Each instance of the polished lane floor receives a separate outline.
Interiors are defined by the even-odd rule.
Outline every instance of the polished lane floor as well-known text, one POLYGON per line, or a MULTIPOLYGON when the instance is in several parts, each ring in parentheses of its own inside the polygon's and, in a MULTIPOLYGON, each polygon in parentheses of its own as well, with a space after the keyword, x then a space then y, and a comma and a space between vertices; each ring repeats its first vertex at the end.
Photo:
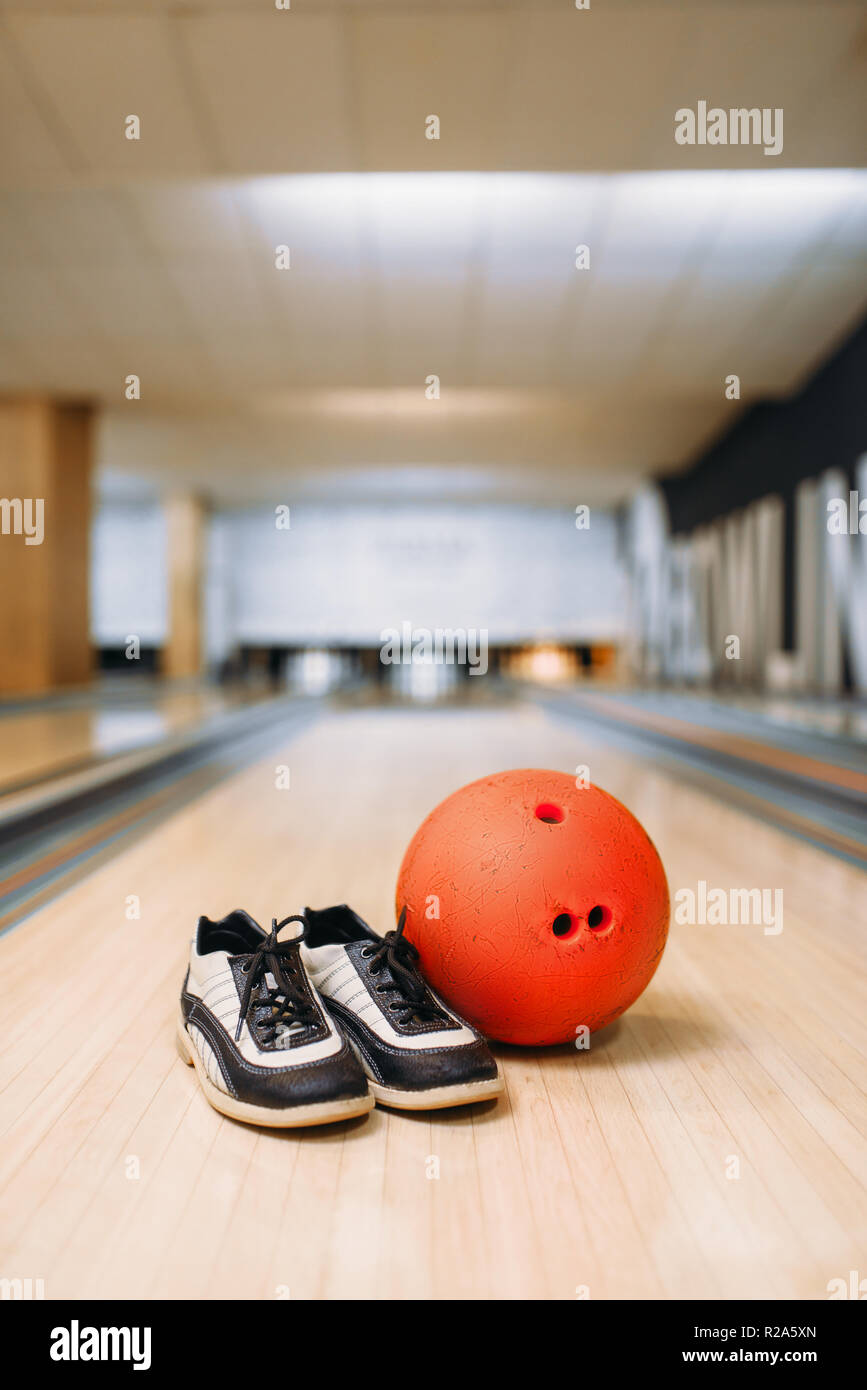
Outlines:
POLYGON ((722 802, 662 767, 608 743, 597 726, 564 723, 529 702, 499 709, 334 711, 187 805, 0 937, 4 1026, 0 1070, 0 1274, 44 1278, 46 1297, 397 1298, 826 1298, 828 1282, 863 1266, 867 1208, 865 1173, 867 1027, 858 997, 864 950, 864 877, 856 867, 722 802), (572 770, 579 764, 636 812, 659 847, 673 892, 698 886, 781 889, 784 930, 676 924, 652 986, 622 1020, 594 1038, 591 1050, 498 1048, 509 1089, 500 1104, 416 1116, 376 1110, 368 1120, 283 1135, 239 1126, 210 1109, 173 1050, 173 1027, 186 947, 196 916, 244 905, 263 921, 311 905, 348 900, 384 931, 392 923, 394 882, 404 847, 424 814, 452 788, 492 770, 533 764, 572 770), (140 903, 140 918, 127 920, 131 896, 140 903))

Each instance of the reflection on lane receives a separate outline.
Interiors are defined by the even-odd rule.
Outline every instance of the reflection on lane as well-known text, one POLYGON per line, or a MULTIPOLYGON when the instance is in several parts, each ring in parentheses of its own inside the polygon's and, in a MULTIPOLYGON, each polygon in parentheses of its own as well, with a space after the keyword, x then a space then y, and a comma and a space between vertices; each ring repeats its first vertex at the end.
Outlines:
POLYGON ((152 745, 182 729, 189 728, 254 698, 261 698, 269 692, 204 686, 198 689, 170 690, 150 683, 136 686, 135 692, 119 692, 110 685, 94 687, 92 692, 77 692, 67 700, 36 702, 22 708, 20 703, 0 717, 0 793, 104 758, 152 745))

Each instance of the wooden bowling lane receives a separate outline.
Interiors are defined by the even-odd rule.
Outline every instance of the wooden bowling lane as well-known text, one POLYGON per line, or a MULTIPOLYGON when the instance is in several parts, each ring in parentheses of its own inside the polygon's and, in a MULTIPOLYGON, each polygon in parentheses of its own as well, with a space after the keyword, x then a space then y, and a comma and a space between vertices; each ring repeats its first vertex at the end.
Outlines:
POLYGON ((864 1267, 867 1030, 858 996, 862 959, 864 878, 856 868, 710 797, 703 791, 527 704, 485 711, 363 711, 335 713, 187 806, 0 939, 4 1021, 0 1077, 0 1276, 43 1278, 47 1297, 402 1298, 626 1298, 826 1298, 828 1281, 864 1267), (498 1048, 509 1091, 500 1104, 414 1117, 377 1109, 368 1120, 283 1135, 241 1126, 212 1112, 174 1052, 172 1030, 186 946, 196 915, 244 905, 260 918, 345 899, 385 930, 391 923, 393 885, 404 846, 425 812, 453 787, 493 769, 534 764, 570 769, 580 764, 635 811, 656 841, 673 887, 762 887, 784 891, 784 928, 675 926, 662 964, 646 995, 584 1053, 569 1046, 547 1050, 498 1048), (291 790, 275 788, 275 767, 291 768, 291 790), (140 898, 140 921, 124 917, 129 895, 140 898))
POLYGON ((60 774, 0 798, 0 934, 120 851, 123 840, 144 833, 244 765, 257 761, 278 737, 283 741, 318 714, 317 701, 276 695, 269 699, 249 700, 185 727, 155 744, 139 748, 69 774, 60 774))
POLYGON ((96 762, 155 743, 183 729, 199 724, 237 703, 238 695, 209 686, 176 688, 155 683, 151 686, 137 683, 130 692, 115 688, 111 693, 96 687, 59 701, 39 700, 0 702, 0 795, 63 773, 88 767, 96 762))

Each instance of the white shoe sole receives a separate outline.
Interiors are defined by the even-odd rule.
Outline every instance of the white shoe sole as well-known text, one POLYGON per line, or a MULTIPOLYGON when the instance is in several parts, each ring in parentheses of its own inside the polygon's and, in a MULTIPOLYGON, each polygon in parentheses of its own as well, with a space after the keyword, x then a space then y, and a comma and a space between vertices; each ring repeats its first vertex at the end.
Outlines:
POLYGON ((193 1067, 206 1098, 212 1107, 228 1117, 268 1128, 290 1128, 323 1124, 348 1119, 369 1113, 374 1107, 374 1098, 372 1094, 316 1103, 279 1110, 239 1101, 223 1092, 212 1083, 205 1072, 200 1058, 183 1024, 179 1023, 176 1032, 176 1045, 179 1056, 188 1065, 193 1067))
POLYGON ((421 1091, 415 1091, 384 1086, 368 1077, 368 1083, 377 1103, 394 1108, 408 1110, 436 1109, 462 1105, 494 1098, 502 1094, 506 1086, 501 1076, 480 1081, 439 1087, 421 1091))

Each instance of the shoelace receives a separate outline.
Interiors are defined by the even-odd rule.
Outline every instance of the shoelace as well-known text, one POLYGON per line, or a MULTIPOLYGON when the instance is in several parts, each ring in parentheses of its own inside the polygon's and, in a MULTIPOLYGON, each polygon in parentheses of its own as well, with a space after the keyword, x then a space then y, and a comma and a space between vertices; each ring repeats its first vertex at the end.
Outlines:
POLYGON ((296 969, 288 963, 304 933, 290 941, 278 942, 278 931, 289 922, 298 921, 306 928, 304 917, 293 914, 279 922, 272 918, 272 931, 261 943, 242 969, 246 977, 235 1036, 238 1041, 256 986, 269 972, 275 982, 274 988, 266 988, 265 996, 256 1000, 256 1007, 270 1007, 271 1017, 259 1025, 266 1042, 273 1042, 280 1024, 306 1023, 312 1016, 311 1005, 292 978, 296 969))
POLYGON ((370 962, 370 975, 376 977, 387 964, 394 982, 390 984, 384 983, 376 987, 378 993, 396 992, 399 997, 393 1004, 390 1011, 396 1014, 400 1023, 405 1024, 416 1016, 421 1022, 446 1018, 444 1011, 431 1001, 425 999, 426 987, 415 965, 420 955, 416 947, 404 937, 406 910, 405 905, 401 911, 396 929, 386 934, 377 948, 372 951, 365 947, 362 953, 370 962))

